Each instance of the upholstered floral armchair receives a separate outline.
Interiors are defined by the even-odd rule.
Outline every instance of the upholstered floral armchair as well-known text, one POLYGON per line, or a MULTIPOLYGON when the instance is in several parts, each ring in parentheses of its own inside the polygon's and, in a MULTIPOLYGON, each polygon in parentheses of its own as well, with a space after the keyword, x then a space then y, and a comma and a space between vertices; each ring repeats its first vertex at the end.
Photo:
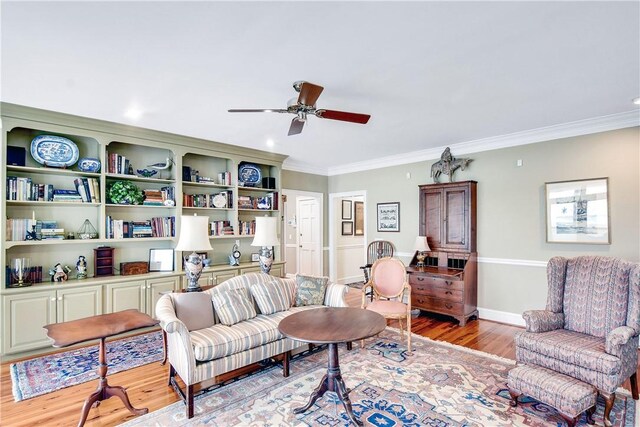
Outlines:
POLYGON ((526 331, 519 333, 515 338, 517 362, 541 366, 575 378, 594 386, 605 399, 605 423, 609 423, 609 415, 615 399, 615 391, 626 379, 630 377, 633 399, 638 400, 637 368, 640 327, 640 265, 615 258, 592 256, 584 256, 570 259, 555 257, 550 260, 547 267, 548 293, 546 310, 527 311, 523 314, 526 324, 526 331))

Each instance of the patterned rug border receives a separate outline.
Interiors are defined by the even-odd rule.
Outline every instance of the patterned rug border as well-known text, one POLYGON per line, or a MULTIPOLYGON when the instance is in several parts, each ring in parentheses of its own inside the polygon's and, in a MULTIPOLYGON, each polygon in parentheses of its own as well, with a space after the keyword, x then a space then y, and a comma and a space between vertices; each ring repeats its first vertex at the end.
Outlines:
MULTIPOLYGON (((48 354, 39 355, 34 357, 24 359, 11 363, 9 367, 10 375, 12 383, 12 392, 15 403, 61 390, 70 387, 97 379, 98 375, 95 369, 87 369, 80 375, 87 375, 88 378, 78 380, 74 382, 55 387, 46 391, 36 391, 29 387, 29 394, 22 391, 28 387, 28 383, 23 383, 21 388, 22 376, 27 374, 25 366, 29 364, 35 365, 40 360, 48 359, 53 360, 67 358, 73 358, 75 354, 84 352, 86 354, 93 351, 98 352, 98 344, 88 345, 48 354), (28 397, 23 397, 26 393, 28 397)), ((112 374, 146 365, 147 364, 162 360, 162 352, 150 355, 146 358, 136 359, 137 363, 132 366, 127 366, 125 362, 115 363, 110 361, 109 356, 110 351, 119 351, 113 345, 119 342, 130 342, 136 340, 144 341, 153 339, 160 340, 161 330, 153 330, 146 332, 107 340, 107 360, 109 373, 112 374)), ((90 361, 96 368, 99 362, 97 358, 90 361)))

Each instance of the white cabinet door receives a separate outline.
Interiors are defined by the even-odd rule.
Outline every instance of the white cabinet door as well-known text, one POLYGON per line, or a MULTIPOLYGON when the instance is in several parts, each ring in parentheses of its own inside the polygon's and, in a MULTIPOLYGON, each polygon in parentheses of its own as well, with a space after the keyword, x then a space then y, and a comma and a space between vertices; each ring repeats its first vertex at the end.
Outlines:
POLYGON ((213 273, 213 281, 212 285, 216 286, 229 279, 234 277, 238 275, 238 271, 239 270, 236 269, 232 270, 227 270, 216 272, 213 273))
POLYGON ((165 293, 179 290, 179 281, 178 277, 170 277, 167 278, 147 280, 147 288, 146 303, 147 301, 146 313, 155 318, 155 307, 160 296, 165 293))
MULTIPOLYGON (((202 287, 208 286, 214 284, 213 279, 212 273, 202 273, 198 281, 199 286, 202 287)), ((186 277, 187 276, 182 276, 182 288, 185 289, 188 287, 188 281, 186 277)))
POLYGON ((59 290, 57 292, 57 322, 64 322, 97 315, 102 314, 102 286, 89 286, 82 288, 59 290))
POLYGON ((107 284, 105 289, 106 293, 106 312, 110 313, 130 309, 136 309, 142 312, 146 312, 146 284, 144 280, 107 284))
POLYGON ((3 353, 13 353, 51 346, 52 341, 47 336, 43 326, 56 322, 56 291, 41 291, 39 292, 29 292, 22 294, 3 296, 3 308, 2 347, 3 353))

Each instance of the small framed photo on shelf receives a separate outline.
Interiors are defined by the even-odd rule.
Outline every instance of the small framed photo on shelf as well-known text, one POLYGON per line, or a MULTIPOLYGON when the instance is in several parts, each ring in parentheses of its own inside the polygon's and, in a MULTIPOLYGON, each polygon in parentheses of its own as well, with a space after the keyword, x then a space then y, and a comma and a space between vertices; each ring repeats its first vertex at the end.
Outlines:
POLYGON ((350 200, 342 200, 342 220, 351 220, 352 218, 352 201, 350 200))
POLYGON ((251 261, 254 262, 259 262, 259 253, 252 253, 251 256, 251 261))
POLYGON ((610 220, 608 201, 608 178, 596 178, 592 179, 545 183, 546 201, 546 242, 552 243, 605 244, 610 244, 609 224, 610 220))
POLYGON ((149 272, 166 272, 174 270, 174 249, 149 249, 149 272))
POLYGON ((353 222, 351 221, 342 221, 342 235, 345 236, 350 235, 348 236, 353 235, 353 222))
POLYGON ((400 202, 389 202, 387 203, 377 203, 377 232, 400 232, 400 202))

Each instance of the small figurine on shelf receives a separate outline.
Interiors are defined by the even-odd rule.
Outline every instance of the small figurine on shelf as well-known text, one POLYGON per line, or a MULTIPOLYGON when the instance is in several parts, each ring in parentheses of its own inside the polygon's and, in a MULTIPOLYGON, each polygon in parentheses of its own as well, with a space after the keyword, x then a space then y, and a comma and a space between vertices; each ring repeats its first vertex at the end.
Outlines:
POLYGON ((86 279, 87 277, 87 264, 85 256, 80 255, 76 264, 77 275, 77 279, 86 279))
POLYGON ((71 270, 71 268, 67 266, 63 266, 61 263, 57 263, 53 268, 48 271, 51 276, 51 282, 65 282, 68 278, 68 274, 71 270))

